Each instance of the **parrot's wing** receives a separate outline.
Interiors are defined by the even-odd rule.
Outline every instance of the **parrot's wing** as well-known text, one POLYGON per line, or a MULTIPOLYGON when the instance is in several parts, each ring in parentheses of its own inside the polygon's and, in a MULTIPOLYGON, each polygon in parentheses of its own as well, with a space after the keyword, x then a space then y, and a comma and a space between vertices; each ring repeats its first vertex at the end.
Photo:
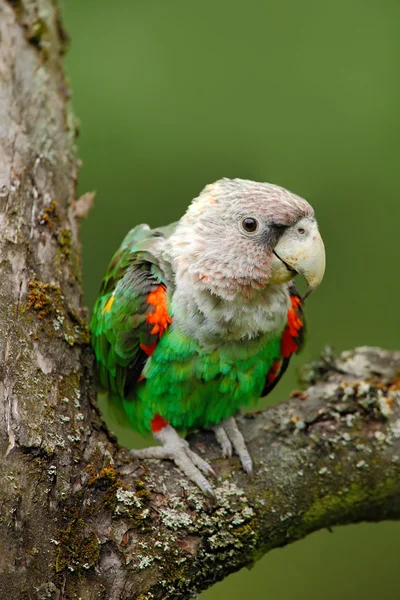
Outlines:
POLYGON ((152 230, 146 225, 140 225, 130 231, 112 260, 107 271, 99 297, 96 302, 91 321, 92 342, 97 361, 97 368, 100 384, 106 389, 117 394, 122 398, 132 393, 148 358, 154 350, 161 336, 171 322, 167 307, 165 278, 158 260, 152 253, 160 236, 164 237, 164 231, 152 230))
POLYGON ((292 355, 299 352, 303 348, 305 333, 305 322, 301 297, 294 283, 291 283, 289 288, 290 294, 291 306, 288 312, 288 321, 281 338, 280 355, 274 362, 267 375, 263 391, 261 395, 265 396, 273 390, 285 372, 289 364, 292 355))

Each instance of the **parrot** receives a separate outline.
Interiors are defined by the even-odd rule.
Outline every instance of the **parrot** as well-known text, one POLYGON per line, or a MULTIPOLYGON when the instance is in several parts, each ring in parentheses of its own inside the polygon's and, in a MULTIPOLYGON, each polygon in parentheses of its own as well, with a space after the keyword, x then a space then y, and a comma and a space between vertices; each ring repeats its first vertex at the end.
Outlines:
POLYGON ((325 269, 325 250, 313 209, 306 200, 278 185, 247 180, 223 178, 204 188, 192 202, 180 220, 169 225, 152 229, 146 224, 138 225, 129 231, 108 267, 91 318, 91 337, 99 386, 108 392, 109 401, 125 424, 143 434, 152 433, 159 445, 129 452, 141 459, 169 459, 207 496, 215 499, 215 492, 209 478, 216 475, 209 463, 192 450, 185 437, 187 433, 200 429, 212 429, 224 456, 229 457, 236 453, 245 472, 252 474, 253 462, 235 418, 240 410, 253 405, 275 387, 287 368, 291 357, 302 348, 305 329, 303 307, 305 298, 321 283, 325 269), (304 277, 308 288, 302 298, 292 281, 298 273, 304 277))

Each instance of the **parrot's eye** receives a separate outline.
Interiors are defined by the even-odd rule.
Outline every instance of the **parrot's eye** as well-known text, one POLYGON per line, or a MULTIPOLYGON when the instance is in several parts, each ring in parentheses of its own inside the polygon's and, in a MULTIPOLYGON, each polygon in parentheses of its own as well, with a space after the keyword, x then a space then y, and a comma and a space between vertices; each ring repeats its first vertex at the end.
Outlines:
POLYGON ((245 217, 241 222, 241 226, 243 230, 247 233, 253 233, 257 231, 259 226, 258 222, 255 218, 251 217, 245 217))

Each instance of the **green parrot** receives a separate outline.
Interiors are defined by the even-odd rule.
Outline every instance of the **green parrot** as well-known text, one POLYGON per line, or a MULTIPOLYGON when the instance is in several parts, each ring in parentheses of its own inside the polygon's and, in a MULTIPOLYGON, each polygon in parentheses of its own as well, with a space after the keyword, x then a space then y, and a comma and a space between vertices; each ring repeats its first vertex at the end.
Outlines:
POLYGON ((290 358, 302 346, 304 323, 302 300, 291 281, 297 273, 303 274, 308 286, 306 295, 320 284, 325 270, 325 252, 312 207, 303 199, 279 186, 245 180, 224 178, 208 186, 192 201, 183 217, 177 223, 154 229, 144 224, 130 230, 108 267, 91 319, 92 340, 100 385, 108 391, 110 400, 131 427, 143 433, 150 431, 161 445, 131 452, 139 458, 171 459, 206 495, 215 496, 207 476, 215 474, 209 464, 190 449, 188 442, 180 434, 199 428, 212 428, 225 456, 237 453, 246 472, 252 473, 252 461, 234 417, 241 407, 248 407, 272 390, 286 369, 290 358))

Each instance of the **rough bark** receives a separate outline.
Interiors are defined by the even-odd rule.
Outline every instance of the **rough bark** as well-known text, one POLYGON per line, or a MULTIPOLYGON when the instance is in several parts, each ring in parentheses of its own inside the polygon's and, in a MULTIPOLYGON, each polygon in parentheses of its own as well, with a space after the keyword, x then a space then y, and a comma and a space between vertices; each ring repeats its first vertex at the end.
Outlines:
POLYGON ((275 408, 242 419, 241 425, 255 461, 255 477, 250 481, 241 470, 237 459, 222 460, 212 434, 202 432, 191 439, 197 450, 210 460, 219 477, 215 484, 218 502, 212 505, 168 463, 134 462, 106 429, 96 408, 86 317, 81 298, 80 257, 76 203, 77 160, 74 152, 75 123, 68 104, 68 88, 61 65, 66 40, 55 1, 47 0, 0 0, 0 300, 0 365, 0 507, 0 598, 5 599, 115 599, 187 597, 251 562, 270 549, 294 541, 319 528, 358 521, 400 518, 400 354, 365 348, 357 349, 338 358, 328 355, 310 367, 304 376, 309 388, 275 408))

